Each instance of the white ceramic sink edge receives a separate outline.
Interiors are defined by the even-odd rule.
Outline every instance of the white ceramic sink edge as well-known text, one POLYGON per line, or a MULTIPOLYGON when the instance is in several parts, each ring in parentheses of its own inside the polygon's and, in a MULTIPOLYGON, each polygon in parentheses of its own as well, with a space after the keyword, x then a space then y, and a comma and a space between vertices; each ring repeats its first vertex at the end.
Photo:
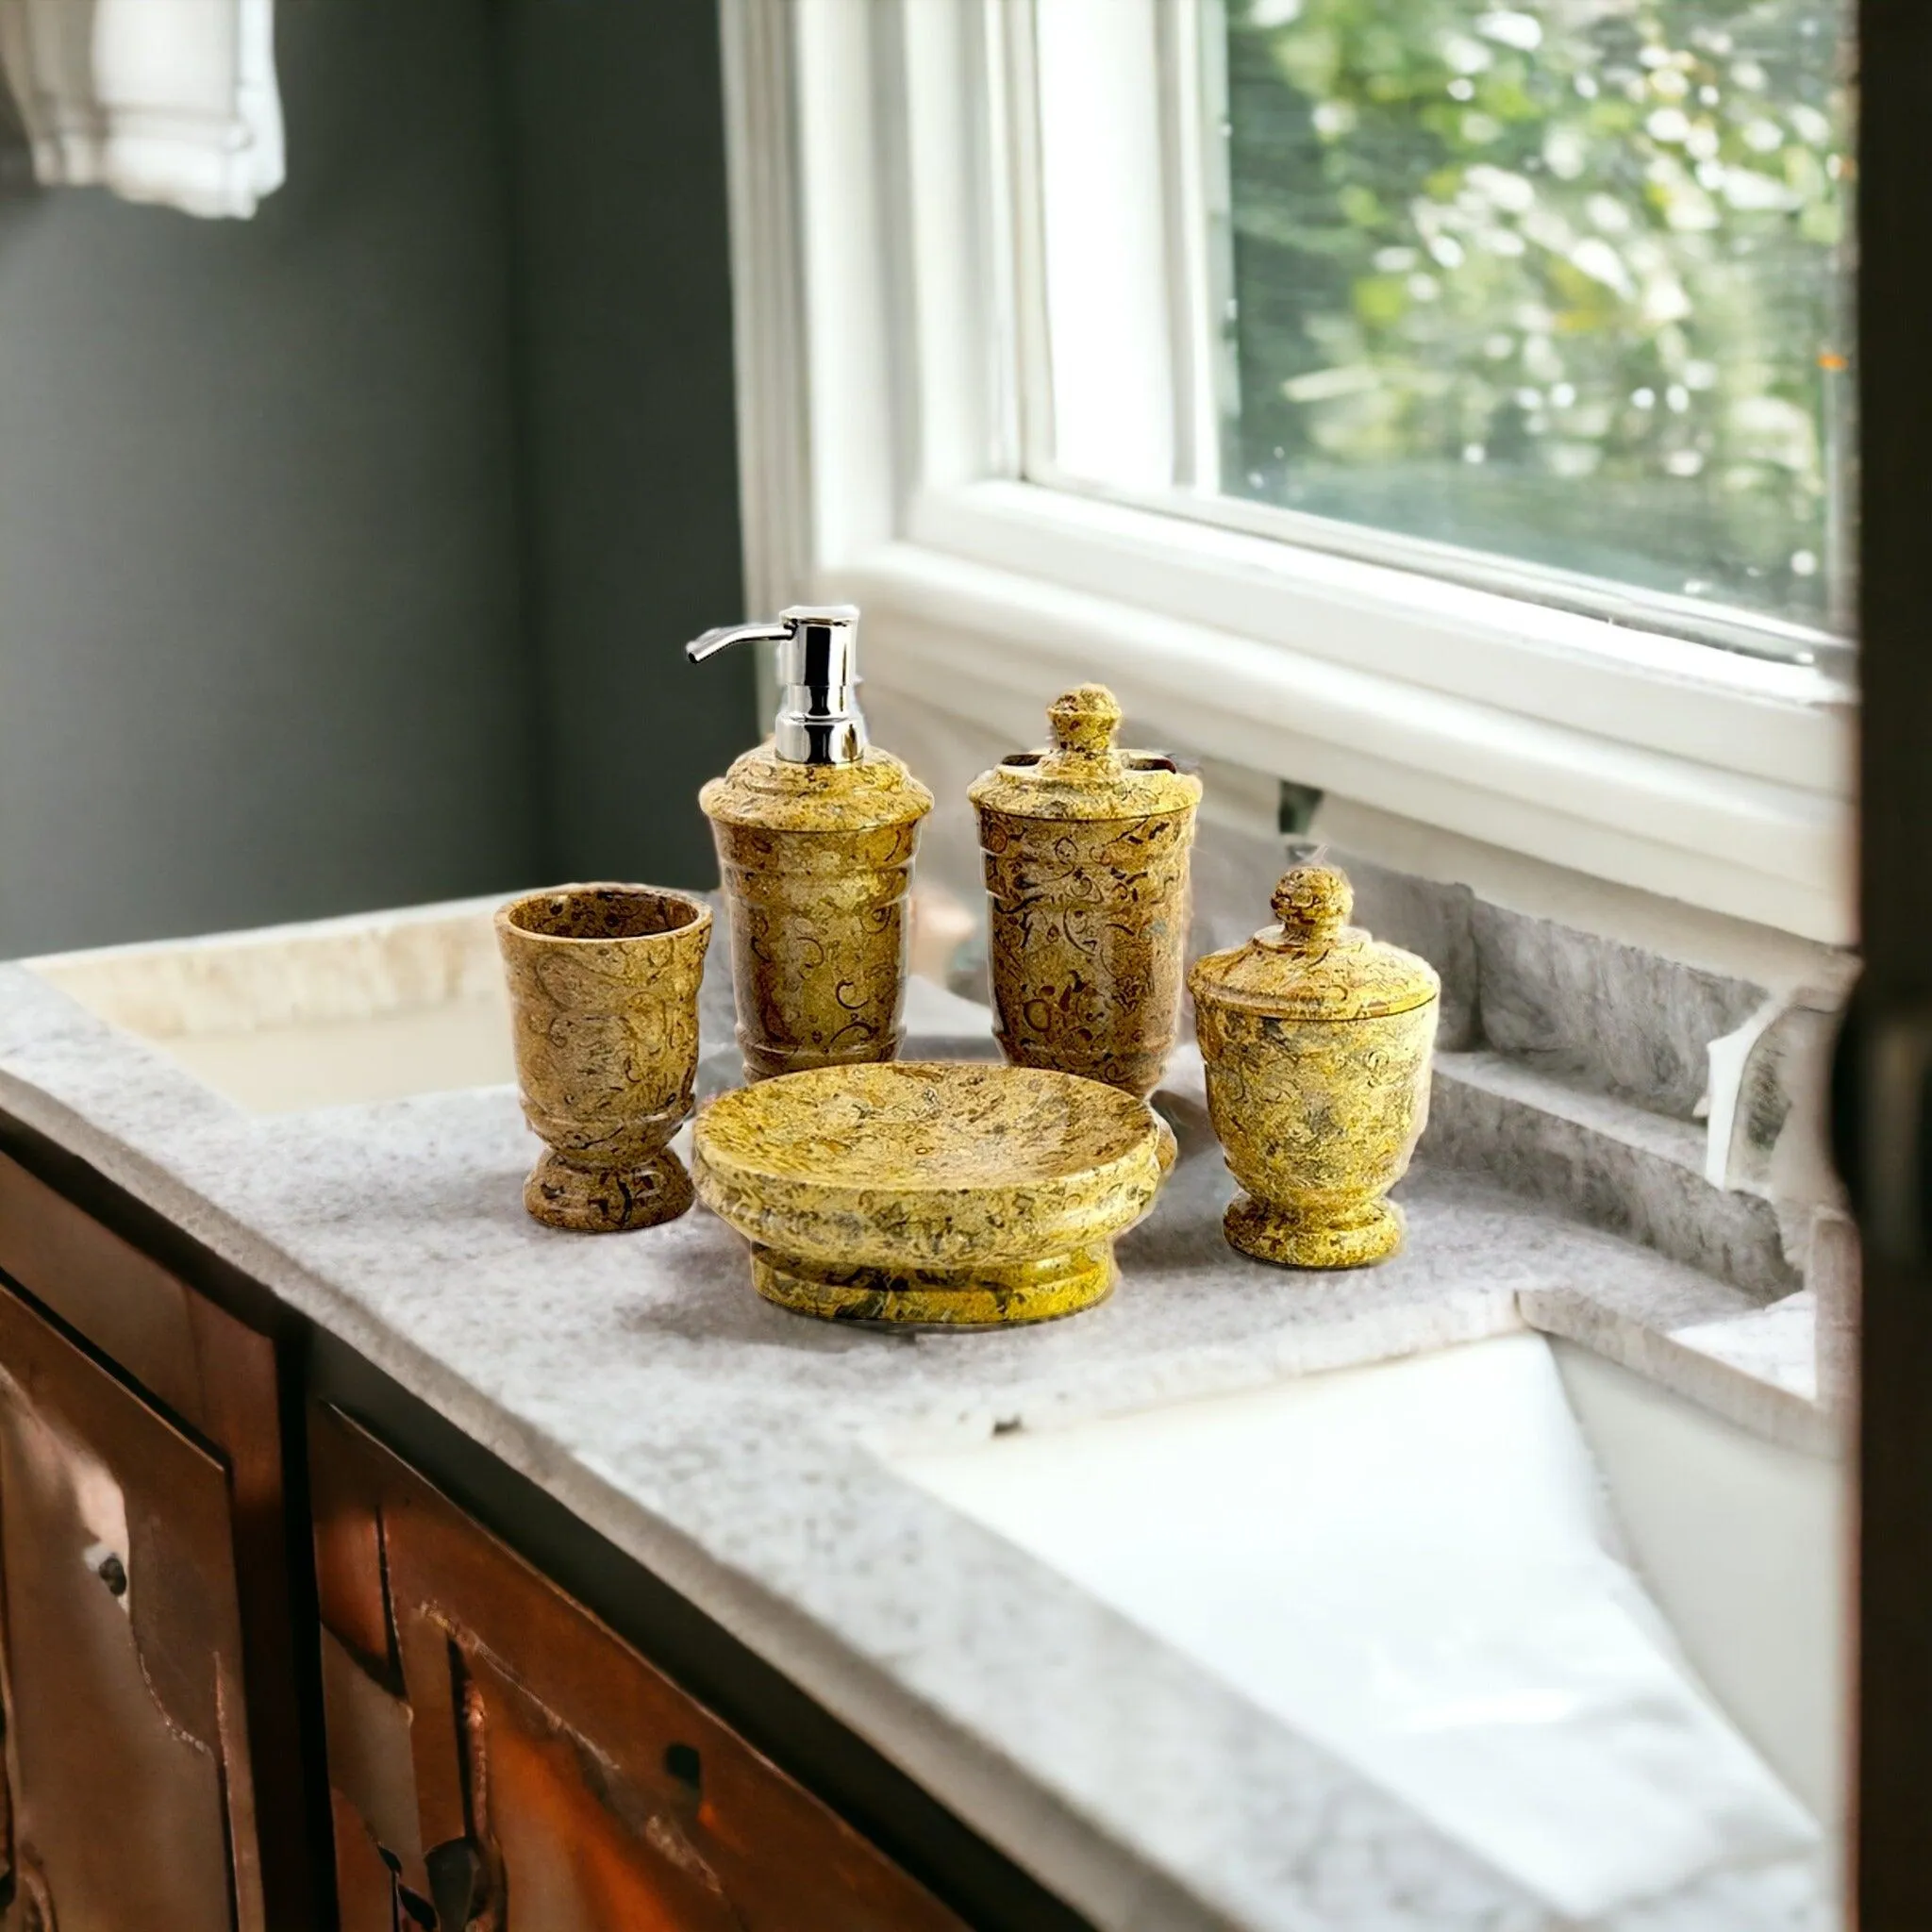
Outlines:
POLYGON ((891 1457, 899 1471, 1080 1584, 1404 1798, 1422 1814, 1566 1913, 1586 1921, 1720 1869, 1807 1856, 1835 1840, 1839 1742, 1838 1474, 1834 1465, 1760 1441, 1589 1353, 1531 1333, 1058 1431, 1007 1436, 969 1450, 891 1457))
MULTIPOLYGON (((22 962, 103 1019, 148 1041, 213 1091, 253 1114, 274 1114, 505 1084, 514 1079, 509 1009, 493 934, 496 896, 311 924, 46 957, 22 962)), ((991 1034, 991 1013, 925 979, 908 979, 906 1017, 908 1031, 967 1051, 991 1034)), ((724 941, 713 941, 721 964, 724 941)))
POLYGON ((253 1113, 274 1113, 503 1083, 512 1077, 508 1011, 491 924, 493 897, 283 927, 47 957, 23 963, 100 1017, 151 1043, 216 1092, 253 1113))

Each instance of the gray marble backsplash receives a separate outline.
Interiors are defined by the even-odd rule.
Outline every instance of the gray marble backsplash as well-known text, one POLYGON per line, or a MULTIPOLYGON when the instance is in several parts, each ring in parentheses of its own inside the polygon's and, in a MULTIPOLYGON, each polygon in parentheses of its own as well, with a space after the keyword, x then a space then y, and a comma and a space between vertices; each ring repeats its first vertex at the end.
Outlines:
POLYGON ((1768 988, 1662 957, 1655 952, 1487 902, 1465 886, 1436 883, 1339 854, 1356 884, 1358 920, 1379 935, 1428 957, 1444 977, 1443 1046, 1487 1049, 1523 1060, 1564 1081, 1620 1095, 1651 1111, 1684 1121, 1702 1118, 1709 1076, 1708 1043, 1744 1024, 1770 997, 1768 988))

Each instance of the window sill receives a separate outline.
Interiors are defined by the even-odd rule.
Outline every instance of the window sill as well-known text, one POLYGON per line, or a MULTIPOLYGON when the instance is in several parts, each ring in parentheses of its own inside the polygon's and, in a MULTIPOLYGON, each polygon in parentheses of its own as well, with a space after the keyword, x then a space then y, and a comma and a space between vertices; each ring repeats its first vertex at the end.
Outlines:
POLYGON ((1173 743, 1583 872, 1835 945, 1851 941, 1850 710, 1828 679, 1814 669, 1763 663, 1361 561, 1301 550, 1024 485, 987 482, 915 498, 899 540, 818 572, 814 594, 847 596, 867 608, 869 680, 1031 742, 1052 690, 1087 677, 1106 677, 1141 726, 1173 743), (1469 644, 1447 663, 1424 645, 1452 621, 1469 644))

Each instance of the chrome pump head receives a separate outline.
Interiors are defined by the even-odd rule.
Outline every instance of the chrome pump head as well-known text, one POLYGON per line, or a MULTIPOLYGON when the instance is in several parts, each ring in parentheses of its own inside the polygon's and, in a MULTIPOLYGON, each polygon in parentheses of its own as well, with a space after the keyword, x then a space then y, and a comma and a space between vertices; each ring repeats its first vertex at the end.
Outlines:
POLYGON ((778 708, 774 723, 774 750, 781 760, 810 765, 843 765, 858 762, 867 748, 866 724, 858 703, 857 643, 859 610, 852 605, 788 608, 775 622, 722 626, 708 631, 686 645, 687 658, 694 663, 741 641, 777 642, 778 708))

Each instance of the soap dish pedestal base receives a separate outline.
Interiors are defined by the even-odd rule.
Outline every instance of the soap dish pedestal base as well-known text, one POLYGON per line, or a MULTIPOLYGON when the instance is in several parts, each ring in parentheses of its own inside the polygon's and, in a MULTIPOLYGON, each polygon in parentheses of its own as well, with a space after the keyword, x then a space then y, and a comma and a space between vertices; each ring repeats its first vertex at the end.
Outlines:
POLYGON ((1098 1305, 1112 1292, 1116 1274, 1110 1242, 1021 1263, 970 1267, 958 1270, 912 1269, 824 1262, 781 1253, 761 1244, 753 1247, 753 1277, 758 1292, 767 1300, 794 1312, 836 1323, 903 1329, 960 1330, 1003 1328, 1063 1318, 1098 1305))

